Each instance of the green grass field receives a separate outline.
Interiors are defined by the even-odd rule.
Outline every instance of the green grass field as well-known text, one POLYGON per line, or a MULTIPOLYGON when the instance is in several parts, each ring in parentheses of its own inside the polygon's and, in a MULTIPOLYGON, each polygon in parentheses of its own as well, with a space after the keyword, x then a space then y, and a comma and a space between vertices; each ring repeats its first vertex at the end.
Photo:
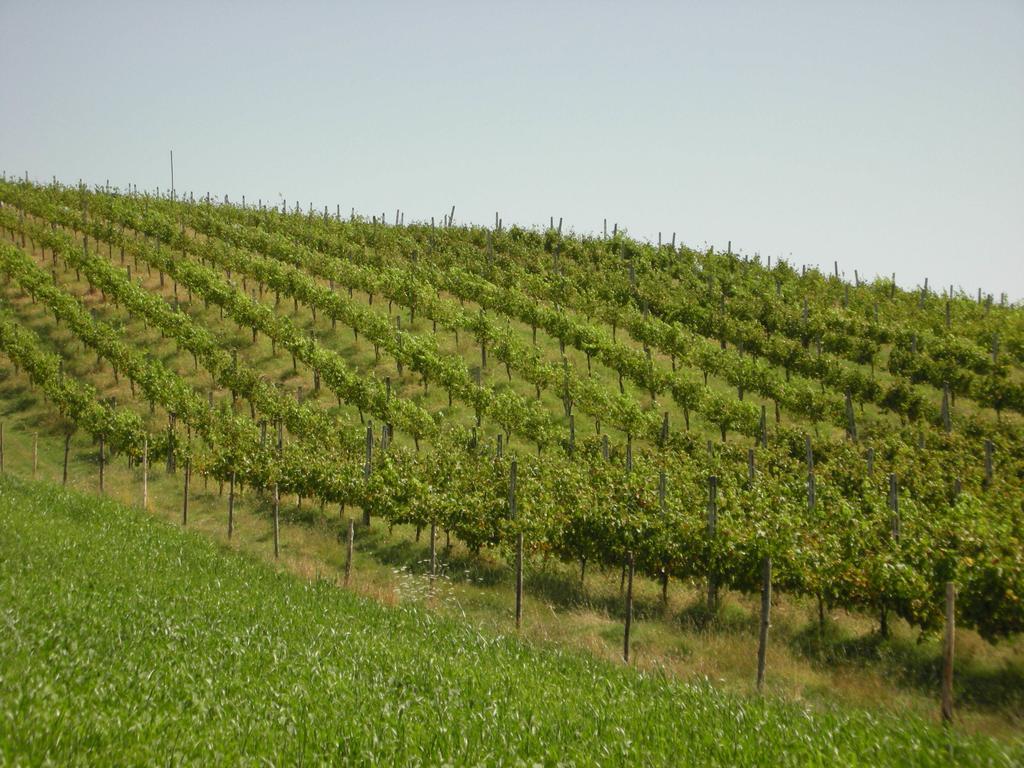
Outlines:
POLYGON ((573 653, 539 649, 512 637, 492 635, 416 607, 386 607, 323 581, 306 582, 118 503, 8 477, 0 481, 0 760, 6 764, 422 764, 917 765, 1015 765, 1024 759, 1024 749, 979 737, 961 736, 914 717, 872 714, 853 709, 808 709, 773 699, 734 696, 707 685, 682 684, 573 653))

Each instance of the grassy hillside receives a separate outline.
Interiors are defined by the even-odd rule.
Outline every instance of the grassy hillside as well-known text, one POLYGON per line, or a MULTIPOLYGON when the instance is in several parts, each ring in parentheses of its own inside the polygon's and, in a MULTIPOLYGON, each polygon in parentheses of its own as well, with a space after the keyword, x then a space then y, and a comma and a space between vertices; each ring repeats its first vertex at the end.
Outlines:
POLYGON ((389 609, 321 582, 305 583, 121 505, 6 477, 0 485, 0 609, 5 629, 0 636, 0 755, 6 763, 126 764, 174 762, 203 764, 352 762, 358 764, 496 764, 500 763, 774 765, 1011 765, 1024 754, 987 740, 958 737, 914 718, 879 717, 855 712, 805 712, 792 704, 732 697, 707 686, 681 685, 570 654, 537 650, 514 639, 492 637, 417 609, 389 609))
POLYGON ((318 212, 2 181, 0 189, 0 416, 7 429, 7 465, 29 477, 32 434, 40 434, 40 477, 60 479, 64 435, 70 435, 70 486, 96 491, 99 453, 103 452, 107 495, 139 505, 143 445, 150 459, 150 512, 181 522, 185 467, 191 468, 189 527, 307 577, 343 571, 348 519, 356 519, 353 590, 388 603, 411 601, 498 633, 511 628, 516 536, 524 541, 524 638, 622 659, 626 561, 636 562, 630 664, 689 682, 710 678, 721 691, 748 693, 754 688, 762 565, 772 559, 773 594, 766 691, 826 709, 838 703, 937 718, 945 582, 957 587, 956 729, 1016 738, 1024 714, 1024 310, 946 289, 899 290, 887 278, 855 281, 730 253, 641 243, 619 232, 599 238, 517 228, 458 226, 449 221, 398 226, 318 212), (431 530, 436 530, 438 579, 424 589, 431 530), (276 536, 274 488, 280 491, 280 540, 276 536))

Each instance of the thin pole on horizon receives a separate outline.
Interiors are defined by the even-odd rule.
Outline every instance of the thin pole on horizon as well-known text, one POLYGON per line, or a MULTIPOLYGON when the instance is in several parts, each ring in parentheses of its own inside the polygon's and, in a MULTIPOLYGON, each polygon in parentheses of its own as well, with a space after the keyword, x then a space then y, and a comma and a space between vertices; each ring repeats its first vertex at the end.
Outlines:
POLYGON ((173 148, 170 151, 170 164, 171 186, 171 199, 174 199, 174 175, 173 152, 173 148))

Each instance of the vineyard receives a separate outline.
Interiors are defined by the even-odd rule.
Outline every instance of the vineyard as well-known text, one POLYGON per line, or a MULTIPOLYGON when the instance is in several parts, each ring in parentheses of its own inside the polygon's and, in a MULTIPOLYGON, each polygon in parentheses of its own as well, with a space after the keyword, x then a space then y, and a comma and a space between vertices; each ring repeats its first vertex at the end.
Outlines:
POLYGON ((0 324, 1 357, 59 412, 67 435, 80 430, 95 440, 100 464, 118 459, 227 485, 226 515, 238 487, 274 498, 272 526, 277 551, 279 500, 287 494, 337 519, 356 511, 360 525, 411 525, 434 540, 439 531, 473 552, 495 551, 512 563, 544 556, 587 567, 616 569, 660 582, 700 581, 712 614, 724 590, 757 593, 765 587, 874 617, 883 633, 893 616, 929 632, 945 622, 947 584, 956 585, 956 622, 994 643, 1024 631, 1024 310, 986 295, 899 289, 892 279, 855 279, 733 253, 633 240, 617 228, 593 238, 564 234, 554 219, 545 231, 457 225, 453 216, 412 224, 291 206, 7 181, 0 182, 0 268, 4 284, 0 324), (168 359, 150 354, 146 341, 154 332, 174 342, 180 353, 168 359))

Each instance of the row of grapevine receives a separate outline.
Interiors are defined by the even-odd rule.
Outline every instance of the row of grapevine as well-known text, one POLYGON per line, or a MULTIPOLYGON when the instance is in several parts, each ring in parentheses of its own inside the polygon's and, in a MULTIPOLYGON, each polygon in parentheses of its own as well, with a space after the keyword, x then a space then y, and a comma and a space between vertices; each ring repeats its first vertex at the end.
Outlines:
MULTIPOLYGON (((372 238, 374 258, 385 250, 392 253, 419 252, 443 261, 444 271, 434 279, 458 295, 480 301, 487 300, 483 290, 458 294, 467 274, 458 264, 472 269, 486 290, 485 275, 499 274, 505 286, 522 286, 527 294, 519 294, 526 301, 504 302, 507 306, 517 306, 526 322, 540 311, 530 299, 540 299, 600 317, 614 328, 621 325, 641 342, 723 378, 743 390, 752 391, 784 404, 788 410, 814 421, 825 420, 850 429, 849 407, 844 408, 842 392, 855 401, 871 402, 913 420, 923 419, 941 425, 944 420, 942 410, 932 405, 902 377, 888 387, 825 354, 814 355, 801 344, 781 336, 769 337, 753 322, 742 337, 723 333, 722 326, 733 324, 731 316, 725 316, 720 325, 706 323, 709 315, 696 301, 691 302, 691 311, 680 313, 677 301, 672 323, 662 320, 651 310, 651 295, 636 299, 644 285, 632 283, 624 287, 616 273, 602 272, 599 280, 591 273, 569 280, 561 269, 555 274, 527 272, 516 261, 503 261, 499 270, 494 267, 494 257, 485 261, 480 247, 453 242, 447 249, 438 248, 431 232, 430 246, 418 249, 398 232, 368 232, 365 239, 350 239, 354 231, 347 225, 338 226, 255 212, 236 212, 234 217, 268 226, 268 222, 280 223, 290 238, 303 240, 318 249, 343 255, 347 259, 357 259, 372 238), (824 392, 819 395, 806 385, 789 382, 790 369, 820 381, 824 392), (760 354, 786 369, 785 384, 755 357, 760 354), (709 337, 738 341, 739 354, 716 349, 709 337), (584 286, 610 284, 617 287, 598 297, 584 286), (826 383, 841 394, 829 397, 824 393, 826 383), (447 274, 456 274, 459 278, 443 280, 447 274)), ((1018 387, 1002 378, 990 378, 974 384, 1010 391, 1009 402, 1018 387)), ((954 398, 963 377, 953 369, 941 374, 950 380, 954 398)), ((1001 408, 1001 401, 975 389, 977 398, 1001 408)), ((418 259, 408 269, 422 271, 424 259, 418 259)), ((489 288, 507 296, 511 287, 489 288)), ((667 307, 675 299, 664 297, 667 307)), ((557 322, 549 327, 560 333, 557 322)))
MULTIPOLYGON (((45 230, 35 232, 44 248, 48 247, 72 268, 81 270, 91 285, 120 306, 175 340, 180 347, 190 351, 196 364, 200 361, 217 384, 230 390, 233 400, 240 395, 250 401, 253 419, 257 410, 272 424, 280 423, 293 434, 325 441, 334 449, 341 450, 352 447, 331 442, 353 428, 348 421, 297 401, 271 385, 254 369, 240 362, 236 355, 222 348, 208 331, 179 310, 173 309, 162 299, 144 290, 103 259, 76 249, 64 234, 45 230)), ((35 299, 43 302, 56 321, 66 320, 81 341, 94 349, 111 364, 115 374, 124 373, 134 385, 139 384, 150 402, 169 403, 164 391, 178 389, 174 407, 188 409, 181 414, 186 422, 195 425, 203 434, 212 417, 192 393, 192 388, 175 374, 151 363, 143 355, 120 342, 115 328, 95 323, 71 295, 59 288, 47 273, 19 250, 5 246, 0 251, 0 268, 35 299)), ((4 212, 0 211, 0 226, 5 225, 4 212)))
MULTIPOLYGON (((343 401, 350 402, 407 432, 418 439, 430 435, 435 429, 434 419, 425 411, 409 401, 388 396, 386 385, 376 380, 360 375, 339 356, 321 345, 287 319, 276 315, 273 311, 234 287, 211 269, 175 257, 169 250, 161 253, 115 228, 93 221, 86 225, 95 238, 123 246, 128 254, 141 259, 164 271, 199 296, 221 307, 241 326, 263 333, 314 369, 326 384, 334 390, 343 401)), ((43 246, 58 250, 67 258, 72 258, 74 247, 68 236, 49 231, 42 225, 21 224, 10 212, 0 211, 3 226, 16 229, 22 227, 33 233, 43 246)), ((71 226, 84 226, 70 214, 53 209, 54 221, 71 226)))
POLYGON ((955 357, 976 373, 991 373, 989 351, 1000 330, 1007 330, 1008 348, 1017 350, 1021 329, 1020 323, 1006 329, 1007 321, 1013 322, 1012 315, 1002 314, 995 323, 989 321, 989 305, 965 328, 966 336, 952 327, 953 306, 959 320, 978 306, 964 299, 951 301, 947 323, 945 304, 940 313, 928 312, 929 295, 925 290, 912 297, 894 289, 893 283, 886 281, 851 292, 847 283, 824 277, 814 270, 798 275, 784 260, 766 271, 757 260, 742 260, 732 253, 699 252, 685 249, 676 256, 671 249, 646 246, 620 236, 608 241, 583 240, 580 244, 551 230, 541 235, 510 229, 511 241, 526 246, 525 253, 559 250, 589 266, 610 267, 624 259, 634 263, 638 272, 652 273, 660 283, 675 281, 677 289, 703 302, 705 311, 712 311, 722 295, 735 303, 734 312, 745 319, 762 322, 769 333, 781 333, 798 340, 820 339, 826 350, 845 355, 862 355, 873 346, 876 353, 882 345, 908 341, 916 331, 920 349, 939 358, 955 357))
POLYGON ((320 254, 264 232, 219 227, 215 221, 189 216, 188 223, 199 231, 295 266, 309 273, 371 294, 377 291, 453 330, 468 329, 477 341, 511 370, 517 370, 526 380, 540 388, 559 384, 569 413, 575 404, 585 413, 634 435, 658 436, 661 427, 657 416, 641 409, 631 398, 615 395, 563 363, 561 367, 543 363, 535 350, 518 341, 510 330, 481 313, 469 313, 437 295, 439 289, 476 302, 500 315, 532 320, 560 338, 565 343, 599 359, 615 371, 656 395, 667 391, 686 413, 697 412, 722 429, 753 435, 760 433, 757 408, 705 389, 683 377, 662 372, 648 356, 614 342, 584 323, 575 323, 561 313, 553 313, 519 297, 512 299, 522 311, 515 313, 507 295, 489 302, 479 295, 459 291, 456 283, 423 279, 415 264, 404 270, 394 267, 380 270, 320 254))

